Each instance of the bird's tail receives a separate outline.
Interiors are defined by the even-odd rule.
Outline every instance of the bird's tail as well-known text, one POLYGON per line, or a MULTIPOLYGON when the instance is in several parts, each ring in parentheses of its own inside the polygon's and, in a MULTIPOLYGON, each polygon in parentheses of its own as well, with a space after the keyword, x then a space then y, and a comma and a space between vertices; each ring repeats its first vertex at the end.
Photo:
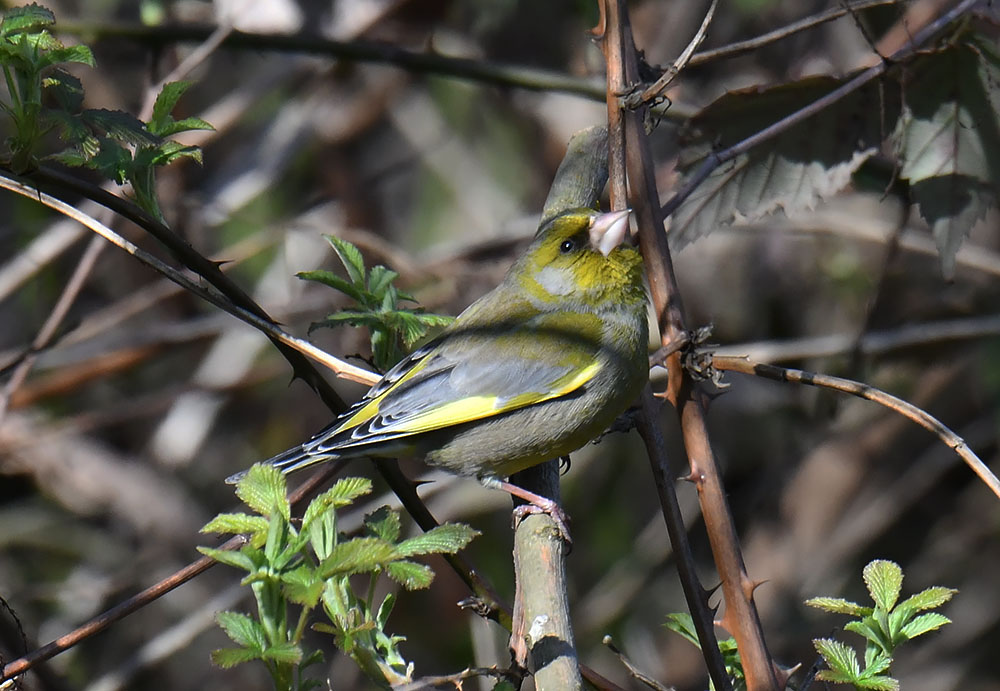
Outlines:
MULTIPOLYGON (((323 454, 307 451, 304 444, 287 450, 263 462, 279 469, 284 475, 323 461, 334 459, 338 457, 336 453, 323 454)), ((230 484, 235 484, 245 476, 248 471, 244 470, 226 478, 225 483, 230 484)))

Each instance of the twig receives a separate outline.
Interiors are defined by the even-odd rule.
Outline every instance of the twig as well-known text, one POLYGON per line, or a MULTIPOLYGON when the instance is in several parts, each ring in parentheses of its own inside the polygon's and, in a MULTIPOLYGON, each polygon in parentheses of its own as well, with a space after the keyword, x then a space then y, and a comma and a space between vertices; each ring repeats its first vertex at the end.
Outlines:
POLYGON ((621 663, 626 667, 633 678, 655 691, 676 691, 675 687, 667 687, 638 669, 624 654, 615 644, 610 635, 605 635, 601 642, 607 647, 616 655, 621 663))
POLYGON ((419 691, 443 686, 447 686, 457 689, 463 688, 462 682, 469 679, 484 677, 490 677, 500 680, 507 678, 513 674, 510 670, 504 670, 494 666, 493 667, 467 668, 460 672, 448 675, 429 676, 421 678, 405 684, 394 685, 391 691, 419 691))
POLYGON ((369 385, 378 380, 378 375, 331 356, 310 343, 286 333, 271 322, 232 303, 219 294, 200 285, 178 271, 119 235, 98 220, 82 212, 75 207, 10 176, 0 174, 0 187, 4 188, 35 200, 77 221, 182 287, 265 333, 277 341, 319 362, 343 378, 369 385))
POLYGON ((730 44, 716 49, 695 53, 689 62, 691 66, 701 65, 715 60, 733 58, 753 51, 801 32, 839 18, 849 13, 879 6, 898 4, 908 0, 858 0, 840 7, 830 9, 751 39, 730 44))
POLYGON ((785 381, 821 387, 847 393, 882 405, 900 414, 936 435, 947 445, 955 451, 996 496, 1000 499, 1000 481, 969 447, 962 438, 937 419, 925 411, 895 396, 866 384, 838 377, 755 362, 744 357, 714 356, 711 365, 717 369, 732 371, 759 376, 778 381, 785 381))
POLYGON ((765 128, 722 151, 710 153, 682 186, 662 207, 663 217, 671 215, 718 166, 733 159, 754 147, 782 133, 842 99, 884 73, 890 65, 911 56, 918 48, 945 27, 984 0, 964 0, 914 35, 910 42, 887 59, 867 69, 843 85, 765 128))
POLYGON ((623 105, 628 108, 635 108, 642 104, 648 104, 662 93, 690 61, 693 53, 703 41, 716 9, 718 0, 713 0, 698 30, 686 47, 669 68, 652 84, 640 92, 636 91, 624 98, 623 105))

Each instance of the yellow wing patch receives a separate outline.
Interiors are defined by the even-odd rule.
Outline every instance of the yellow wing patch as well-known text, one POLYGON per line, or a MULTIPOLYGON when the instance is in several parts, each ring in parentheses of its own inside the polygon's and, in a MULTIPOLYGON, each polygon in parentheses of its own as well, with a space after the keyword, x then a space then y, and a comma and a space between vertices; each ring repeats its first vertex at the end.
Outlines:
MULTIPOLYGON (((444 404, 389 425, 379 431, 408 435, 430 431, 485 418, 566 395, 576 390, 592 379, 602 366, 595 362, 558 380, 547 391, 530 392, 505 399, 497 396, 470 396, 444 404)), ((380 402, 392 393, 391 389, 383 395, 365 405, 338 428, 336 434, 363 424, 377 415, 380 402)), ((401 383, 410 377, 410 373, 399 382, 401 383)))

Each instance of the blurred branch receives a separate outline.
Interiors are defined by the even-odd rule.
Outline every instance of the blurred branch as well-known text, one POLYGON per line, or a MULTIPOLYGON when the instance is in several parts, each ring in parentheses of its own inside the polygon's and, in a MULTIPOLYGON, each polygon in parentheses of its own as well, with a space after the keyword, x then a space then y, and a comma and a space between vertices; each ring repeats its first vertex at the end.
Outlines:
MULTIPOLYGON (((487 61, 411 51, 389 44, 361 40, 341 41, 324 38, 315 34, 256 34, 233 31, 221 42, 223 48, 319 55, 350 61, 393 65, 412 73, 452 77, 496 86, 570 94, 597 101, 604 101, 604 88, 600 80, 578 77, 554 71, 487 61)), ((60 19, 59 31, 93 40, 118 38, 134 41, 145 46, 158 46, 171 43, 204 41, 218 28, 212 25, 196 24, 166 24, 158 26, 145 26, 136 24, 80 22, 60 19)), ((694 110, 675 104, 664 113, 668 118, 682 120, 693 115, 694 110)))
POLYGON ((1000 481, 969 447, 965 441, 940 421, 925 411, 901 399, 869 385, 838 377, 755 362, 743 357, 713 356, 712 367, 721 370, 733 371, 762 377, 778 381, 805 384, 838 391, 880 404, 900 414, 936 435, 947 445, 955 451, 996 496, 1000 499, 1000 481))
POLYGON ((886 72, 889 66, 911 57, 920 47, 944 28, 985 0, 962 0, 959 4, 916 33, 908 43, 885 60, 865 70, 846 83, 822 97, 724 150, 710 153, 684 184, 661 208, 664 218, 675 212, 681 205, 709 176, 717 167, 733 159, 757 145, 773 138, 837 102, 886 72))
MULTIPOLYGON (((647 109, 625 110, 619 97, 638 77, 638 59, 628 23, 627 11, 622 0, 602 0, 600 22, 594 33, 601 41, 608 71, 609 165, 612 209, 622 209, 630 201, 639 229, 639 242, 664 347, 685 337, 682 307, 660 213, 653 161, 642 118, 647 109), (631 184, 629 197, 626 175, 631 184)), ((682 429, 702 505, 727 602, 727 614, 736 612, 733 624, 752 690, 776 687, 754 607, 748 593, 744 598, 741 587, 745 577, 733 527, 698 407, 690 397, 690 386, 681 386, 687 376, 680 365, 680 353, 674 353, 667 358, 671 400, 682 419, 682 429), (708 467, 698 470, 695 460, 708 467), (755 649, 746 641, 759 641, 755 649), (718 556, 725 547, 726 557, 718 556)), ((670 468, 651 390, 647 385, 641 397, 642 413, 639 424, 668 532, 677 558, 681 583, 714 688, 725 691, 731 686, 715 635, 713 612, 708 608, 708 594, 699 582, 673 483, 676 476, 670 468)))
POLYGON ((903 3, 909 0, 856 0, 852 2, 842 2, 839 7, 829 9, 754 38, 737 42, 715 49, 694 53, 688 65, 694 66, 704 64, 715 60, 733 58, 782 40, 800 32, 853 13, 873 7, 903 3))
POLYGON ((258 306, 254 312, 233 304, 225 297, 198 284, 172 267, 128 241, 94 218, 85 214, 71 205, 37 189, 11 176, 0 173, 0 187, 4 188, 35 200, 77 221, 176 283, 185 289, 258 329, 280 344, 310 357, 323 364, 339 376, 361 383, 371 384, 378 380, 377 375, 331 356, 310 343, 286 333, 272 322, 258 314, 263 312, 258 306))

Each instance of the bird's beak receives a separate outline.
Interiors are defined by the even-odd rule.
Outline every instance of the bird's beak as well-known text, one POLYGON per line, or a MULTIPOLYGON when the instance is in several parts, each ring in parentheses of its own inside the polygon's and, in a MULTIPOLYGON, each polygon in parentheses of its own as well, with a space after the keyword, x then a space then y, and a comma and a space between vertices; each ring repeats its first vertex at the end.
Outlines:
POLYGON ((624 241, 629 229, 629 220, 630 208, 624 210, 597 214, 593 219, 589 231, 589 237, 591 246, 599 251, 606 257, 624 241))

